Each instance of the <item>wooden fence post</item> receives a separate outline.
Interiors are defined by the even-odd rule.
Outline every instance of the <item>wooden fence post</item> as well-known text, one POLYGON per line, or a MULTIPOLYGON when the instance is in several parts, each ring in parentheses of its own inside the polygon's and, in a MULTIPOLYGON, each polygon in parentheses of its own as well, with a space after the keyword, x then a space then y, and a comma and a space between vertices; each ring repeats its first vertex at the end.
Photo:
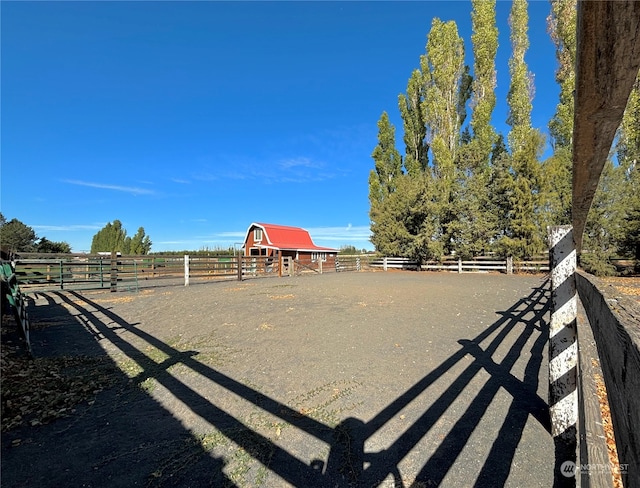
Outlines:
POLYGON ((576 252, 573 236, 573 229, 571 225, 549 227, 551 286, 551 312, 549 350, 549 401, 552 433, 555 447, 554 487, 576 487, 578 400, 577 378, 578 374, 578 349, 576 323, 577 318, 576 269, 576 252))
POLYGON ((242 281, 242 257, 241 253, 238 253, 237 262, 238 260, 237 265, 238 281, 242 281))
POLYGON ((184 272, 185 286, 189 286, 189 281, 190 267, 189 269, 190 264, 189 259, 189 255, 184 255, 184 272))
POLYGON ((387 271, 387 257, 385 257, 387 256, 383 257, 383 270, 386 271, 387 271))
POLYGON ((506 261, 506 273, 509 275, 513 274, 513 257, 511 256, 507 256, 506 261))
POLYGON ((319 266, 319 274, 322 274, 322 257, 320 257, 318 258, 319 266))
POLYGON ((117 261, 116 252, 112 251, 111 253, 110 266, 110 292, 117 292, 117 272, 118 274, 117 261))
POLYGON ((461 274, 462 272, 462 258, 459 257, 458 260, 458 273, 461 274))

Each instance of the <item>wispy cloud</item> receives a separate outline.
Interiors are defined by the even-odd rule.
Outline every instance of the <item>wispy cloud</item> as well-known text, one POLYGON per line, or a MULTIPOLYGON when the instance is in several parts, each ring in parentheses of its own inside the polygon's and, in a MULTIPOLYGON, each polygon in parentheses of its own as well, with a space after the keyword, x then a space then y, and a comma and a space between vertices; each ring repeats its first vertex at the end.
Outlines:
POLYGON ((281 169, 302 168, 306 168, 315 169, 320 168, 324 165, 316 161, 314 161, 307 157, 297 157, 295 158, 291 158, 281 159, 277 164, 281 169))
POLYGON ((77 180, 61 180, 64 182, 70 184, 100 189, 103 189, 129 193, 133 195, 150 195, 156 193, 152 190, 142 188, 108 184, 92 182, 77 180))
POLYGON ((206 182, 228 180, 250 181, 257 180, 265 184, 290 183, 296 184, 327 181, 336 177, 335 169, 331 168, 321 159, 302 155, 292 156, 270 155, 260 159, 249 158, 241 154, 233 156, 224 154, 210 159, 216 163, 208 163, 199 170, 194 171, 191 176, 194 180, 206 182), (214 164, 217 169, 212 169, 214 164))
POLYGON ((36 231, 41 232, 71 232, 75 231, 96 230, 101 229, 104 225, 90 224, 71 224, 69 225, 34 225, 30 226, 36 231))
POLYGON ((371 236, 371 232, 369 226, 353 226, 349 223, 347 226, 341 227, 326 227, 306 228, 314 241, 328 241, 344 243, 350 243, 355 242, 368 241, 371 236))
POLYGON ((245 236, 245 231, 231 231, 227 232, 221 232, 214 235, 217 237, 228 239, 232 238, 235 239, 243 239, 245 236))

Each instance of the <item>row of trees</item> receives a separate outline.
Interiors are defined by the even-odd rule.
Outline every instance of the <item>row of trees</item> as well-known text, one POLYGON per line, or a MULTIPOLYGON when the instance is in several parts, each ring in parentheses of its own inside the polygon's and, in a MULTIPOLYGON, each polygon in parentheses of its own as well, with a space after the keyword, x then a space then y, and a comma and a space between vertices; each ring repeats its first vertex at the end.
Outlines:
POLYGON ((7 221, 3 214, 0 213, 0 244, 3 252, 12 255, 18 252, 66 253, 72 252, 69 244, 65 242, 53 242, 44 237, 39 238, 33 229, 17 219, 7 221))
MULTIPOLYGON (((8 222, 0 212, 0 245, 3 252, 12 255, 22 252, 55 253, 71 253, 71 246, 66 242, 53 242, 44 237, 38 237, 33 229, 15 218, 8 222)), ((134 237, 129 237, 120 220, 114 220, 114 222, 106 224, 104 228, 97 232, 92 239, 91 253, 116 251, 126 255, 145 255, 150 252, 152 243, 149 236, 145 234, 144 228, 140 227, 134 237)))
MULTIPOLYGON (((433 19, 420 67, 411 73, 406 92, 399 95, 399 109, 403 125, 404 153, 396 147, 395 129, 385 111, 378 122, 378 143, 373 152, 374 166, 369 178, 370 215, 373 245, 383 254, 412 257, 424 261, 454 252, 464 257, 492 252, 522 258, 546 251, 546 226, 570 223, 573 114, 576 48, 576 0, 553 0, 548 21, 548 30, 556 47, 558 66, 556 73, 560 94, 555 114, 548 126, 553 155, 545 160, 541 159, 545 141, 544 135, 530 123, 535 86, 524 57, 529 47, 527 0, 513 0, 509 19, 511 48, 509 64, 510 84, 508 95, 508 135, 498 134, 491 122, 496 102, 496 58, 498 43, 495 0, 472 0, 473 77, 465 61, 464 40, 459 36, 456 22, 433 19)), ((585 259, 600 263, 615 254, 638 254, 640 211, 637 158, 640 153, 640 86, 636 84, 618 137, 614 161, 609 162, 594 203, 584 241, 585 259)))

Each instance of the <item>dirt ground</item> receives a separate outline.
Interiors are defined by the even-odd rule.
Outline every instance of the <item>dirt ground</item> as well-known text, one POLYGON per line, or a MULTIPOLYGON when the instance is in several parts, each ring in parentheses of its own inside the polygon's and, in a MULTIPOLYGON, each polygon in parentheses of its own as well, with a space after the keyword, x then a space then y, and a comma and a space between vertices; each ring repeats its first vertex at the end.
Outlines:
MULTIPOLYGON (((236 486, 241 487, 506 486, 549 487, 553 481, 553 443, 549 431, 547 392, 548 285, 542 276, 398 272, 354 273, 259 279, 148 289, 138 293, 66 292, 38 294, 28 308, 34 327, 31 338, 38 368, 63 363, 68 384, 85 385, 85 393, 70 404, 52 402, 49 416, 14 405, 13 425, 2 433, 2 487, 236 486)), ((53 383, 32 395, 56 394, 64 387, 53 383)))

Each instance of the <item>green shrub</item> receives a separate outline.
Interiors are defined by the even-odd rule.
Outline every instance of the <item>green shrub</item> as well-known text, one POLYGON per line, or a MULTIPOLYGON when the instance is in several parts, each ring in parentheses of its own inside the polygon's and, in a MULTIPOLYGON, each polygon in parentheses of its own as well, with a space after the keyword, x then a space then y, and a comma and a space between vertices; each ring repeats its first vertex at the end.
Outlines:
POLYGON ((599 277, 616 275, 616 268, 610 261, 610 256, 603 253, 594 252, 596 253, 585 253, 580 256, 580 267, 587 272, 599 277))

